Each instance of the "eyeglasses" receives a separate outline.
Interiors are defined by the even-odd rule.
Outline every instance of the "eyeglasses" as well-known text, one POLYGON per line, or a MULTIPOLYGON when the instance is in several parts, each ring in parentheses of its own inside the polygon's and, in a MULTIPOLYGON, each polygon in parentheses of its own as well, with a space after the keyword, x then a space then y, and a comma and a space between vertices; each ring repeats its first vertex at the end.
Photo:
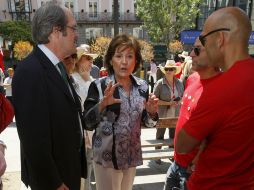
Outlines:
POLYGON ((77 32, 78 28, 77 30, 77 26, 68 26, 68 25, 65 27, 72 29, 73 32, 77 32))
POLYGON ((192 49, 197 57, 198 56, 199 56, 201 51, 201 47, 194 47, 196 46, 192 47, 192 49))
POLYGON ((205 35, 200 35, 199 38, 200 41, 203 46, 205 46, 205 40, 206 42, 205 38, 210 35, 216 32, 223 31, 230 31, 230 29, 226 28, 222 28, 214 30, 213 30, 209 32, 205 35))
POLYGON ((65 58, 63 59, 66 60, 70 58, 75 59, 77 59, 77 54, 73 54, 65 58))
POLYGON ((165 71, 175 71, 177 69, 175 68, 164 68, 165 71))

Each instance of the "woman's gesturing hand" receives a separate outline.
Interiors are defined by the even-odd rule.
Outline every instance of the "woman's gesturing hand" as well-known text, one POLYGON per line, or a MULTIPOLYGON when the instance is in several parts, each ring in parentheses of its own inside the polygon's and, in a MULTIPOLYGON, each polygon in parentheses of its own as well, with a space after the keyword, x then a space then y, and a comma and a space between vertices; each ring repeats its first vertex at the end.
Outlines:
POLYGON ((113 81, 110 81, 109 84, 108 84, 106 89, 105 89, 103 98, 100 103, 99 108, 99 110, 100 112, 105 109, 106 106, 118 103, 121 103, 121 100, 119 99, 114 98, 113 96, 115 89, 119 84, 117 83, 113 85, 113 81))
POLYGON ((149 97, 147 102, 145 102, 146 111, 147 111, 150 116, 154 116, 158 111, 158 100, 159 100, 155 95, 151 93, 150 95, 149 93, 149 97))

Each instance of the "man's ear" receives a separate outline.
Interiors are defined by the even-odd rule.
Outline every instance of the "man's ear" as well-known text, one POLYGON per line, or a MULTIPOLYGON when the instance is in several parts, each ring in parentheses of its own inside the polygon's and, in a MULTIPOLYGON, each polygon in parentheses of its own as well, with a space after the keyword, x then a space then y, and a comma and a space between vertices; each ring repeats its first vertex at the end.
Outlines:
POLYGON ((225 38, 227 38, 224 32, 219 32, 219 34, 217 35, 219 35, 216 41, 217 42, 217 46, 220 48, 224 46, 226 42, 227 39, 225 38))
POLYGON ((56 33, 61 32, 60 27, 54 26, 52 32, 52 33, 56 33))
POLYGON ((52 34, 51 32, 50 36, 55 36, 53 37, 59 38, 60 35, 62 35, 62 31, 60 27, 55 27, 57 26, 53 27, 52 34))

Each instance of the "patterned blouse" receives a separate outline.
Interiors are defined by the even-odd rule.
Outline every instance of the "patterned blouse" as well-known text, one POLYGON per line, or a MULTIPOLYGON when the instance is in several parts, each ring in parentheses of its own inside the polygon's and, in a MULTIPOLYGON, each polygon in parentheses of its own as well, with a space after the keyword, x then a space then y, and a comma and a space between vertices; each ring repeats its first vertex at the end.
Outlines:
POLYGON ((87 111, 84 118, 87 128, 93 129, 97 128, 93 137, 93 144, 94 160, 96 163, 108 168, 125 169, 143 164, 140 138, 141 132, 141 121, 145 122, 146 126, 150 127, 154 127, 158 122, 151 119, 145 110, 144 102, 148 97, 148 86, 145 81, 134 76, 131 76, 132 84, 132 89, 129 96, 126 93, 124 89, 120 86, 116 87, 115 97, 121 99, 122 103, 117 106, 115 103, 110 109, 109 105, 103 112, 99 114, 98 109, 98 101, 102 98, 103 86, 101 81, 104 80, 105 84, 104 89, 111 80, 115 83, 115 79, 113 75, 105 78, 97 80, 91 84, 84 107, 87 111), (92 90, 95 85, 100 90, 92 90))

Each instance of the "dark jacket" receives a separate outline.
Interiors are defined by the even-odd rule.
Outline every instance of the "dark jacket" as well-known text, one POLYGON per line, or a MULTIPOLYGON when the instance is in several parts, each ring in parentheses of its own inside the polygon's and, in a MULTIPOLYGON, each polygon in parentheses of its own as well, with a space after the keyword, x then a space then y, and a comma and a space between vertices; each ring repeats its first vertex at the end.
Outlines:
POLYGON ((34 190, 54 190, 63 183, 67 185, 72 190, 80 190, 80 177, 86 175, 86 167, 84 147, 84 143, 79 122, 77 105, 74 100, 67 86, 56 68, 40 49, 37 46, 32 53, 23 61, 18 64, 12 83, 13 96, 13 100, 16 117, 17 127, 21 145, 21 177, 23 182, 34 190))

